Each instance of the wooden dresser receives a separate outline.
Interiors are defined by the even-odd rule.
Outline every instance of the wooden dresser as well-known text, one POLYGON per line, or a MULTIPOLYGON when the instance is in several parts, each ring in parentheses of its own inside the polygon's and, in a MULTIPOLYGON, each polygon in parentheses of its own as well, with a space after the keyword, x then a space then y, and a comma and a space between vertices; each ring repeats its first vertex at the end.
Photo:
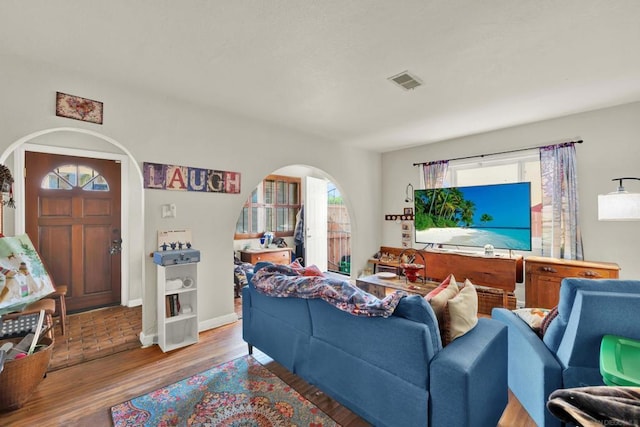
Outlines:
POLYGON ((250 263, 254 265, 259 262, 271 262, 277 264, 287 264, 291 263, 292 252, 292 248, 269 248, 267 249, 250 249, 241 251, 241 261, 250 263))
POLYGON ((552 258, 531 256, 525 259, 525 306, 533 308, 553 308, 558 304, 560 285, 563 278, 572 277, 595 279, 610 278, 618 278, 620 267, 614 263, 569 260, 552 258))

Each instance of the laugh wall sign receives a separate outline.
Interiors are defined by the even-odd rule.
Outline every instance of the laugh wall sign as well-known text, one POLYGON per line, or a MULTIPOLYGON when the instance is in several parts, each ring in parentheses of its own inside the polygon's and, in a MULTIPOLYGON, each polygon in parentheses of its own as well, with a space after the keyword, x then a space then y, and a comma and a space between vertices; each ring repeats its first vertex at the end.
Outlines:
POLYGON ((143 162, 144 188, 177 191, 188 191, 199 192, 220 193, 239 194, 241 189, 241 174, 238 172, 233 172, 198 168, 174 165, 162 164, 143 162))

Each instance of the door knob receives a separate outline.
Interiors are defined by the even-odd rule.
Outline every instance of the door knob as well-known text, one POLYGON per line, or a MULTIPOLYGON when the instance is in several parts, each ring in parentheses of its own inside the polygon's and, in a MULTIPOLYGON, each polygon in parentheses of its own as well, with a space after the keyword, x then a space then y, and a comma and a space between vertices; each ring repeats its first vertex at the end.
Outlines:
POLYGON ((109 250, 110 255, 114 255, 120 253, 122 250, 122 240, 123 239, 119 238, 113 240, 109 250))

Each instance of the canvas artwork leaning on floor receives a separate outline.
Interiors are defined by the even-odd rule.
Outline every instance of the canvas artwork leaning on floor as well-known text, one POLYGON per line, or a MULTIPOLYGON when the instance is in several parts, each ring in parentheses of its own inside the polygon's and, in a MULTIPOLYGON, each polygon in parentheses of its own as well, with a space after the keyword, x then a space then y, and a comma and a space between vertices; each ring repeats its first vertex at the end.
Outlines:
POLYGON ((21 310, 27 305, 36 301, 55 291, 51 280, 44 266, 40 257, 28 236, 24 235, 12 237, 0 237, 0 315, 21 310))

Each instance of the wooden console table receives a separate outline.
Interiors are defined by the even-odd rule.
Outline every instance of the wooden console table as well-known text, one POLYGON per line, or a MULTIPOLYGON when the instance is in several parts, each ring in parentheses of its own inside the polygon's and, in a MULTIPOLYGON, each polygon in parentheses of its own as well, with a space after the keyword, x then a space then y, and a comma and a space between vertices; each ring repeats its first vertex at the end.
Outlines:
MULTIPOLYGON (((425 258, 427 274, 427 279, 439 283, 452 273, 459 282, 469 279, 475 285, 496 289, 502 291, 503 301, 503 306, 508 308, 512 305, 510 299, 515 290, 516 282, 523 282, 523 257, 519 255, 508 256, 504 255, 488 256, 478 253, 468 253, 432 250, 418 250, 425 258)), ((400 263, 398 259, 403 250, 402 248, 386 247, 380 247, 380 252, 392 255, 396 259, 384 261, 375 259, 369 260, 376 267, 382 266, 393 267, 400 270, 400 263)), ((418 255, 415 262, 421 264, 422 260, 418 255)), ((405 250, 406 255, 411 255, 413 250, 405 250)))
POLYGON ((405 291, 409 293, 422 295, 423 296, 427 294, 438 286, 439 282, 428 281, 424 282, 420 281, 413 283, 407 282, 404 277, 398 276, 390 279, 381 277, 376 274, 368 276, 364 276, 356 279, 356 285, 361 289, 381 299, 385 297, 388 291, 399 290, 405 291))
POLYGON ((287 264, 291 263, 292 252, 292 248, 266 248, 262 249, 249 249, 240 251, 241 257, 241 261, 250 263, 254 265, 259 262, 271 262, 277 264, 287 264))
MULTIPOLYGON (((374 275, 361 277, 356 279, 356 285, 365 291, 381 299, 385 297, 388 293, 398 290, 404 291, 410 294, 416 294, 424 296, 437 287, 441 282, 427 281, 418 281, 414 283, 408 282, 405 277, 397 276, 394 278, 384 278, 375 273, 374 275)), ((476 286, 476 290, 478 295, 478 313, 485 316, 490 316, 492 308, 497 307, 503 307, 511 309, 516 309, 516 299, 514 294, 491 288, 476 286), (505 303, 504 299, 505 294, 507 299, 505 303)))

